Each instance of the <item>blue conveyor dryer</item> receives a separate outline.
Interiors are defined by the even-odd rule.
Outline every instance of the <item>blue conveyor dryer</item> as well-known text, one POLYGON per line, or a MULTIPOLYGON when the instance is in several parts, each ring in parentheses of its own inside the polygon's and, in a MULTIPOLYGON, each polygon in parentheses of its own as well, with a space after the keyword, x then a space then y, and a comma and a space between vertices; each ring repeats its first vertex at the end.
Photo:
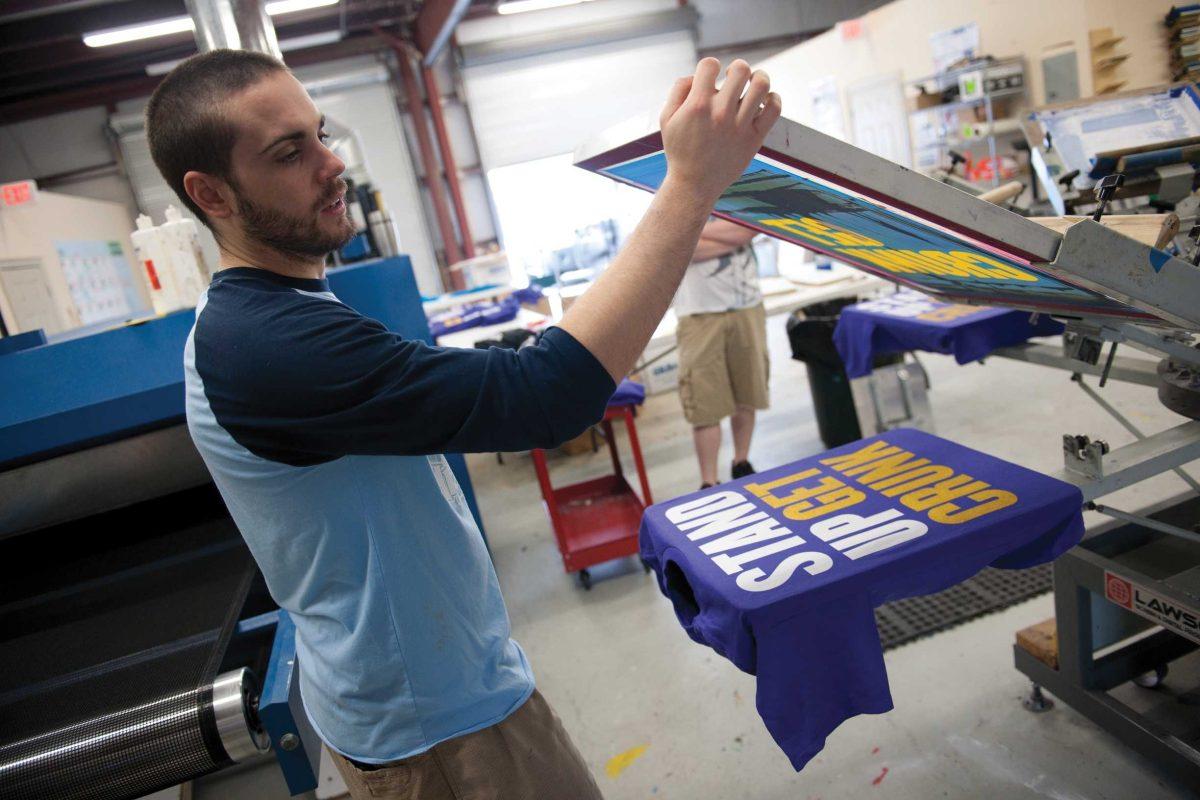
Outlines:
MULTIPOLYGON (((274 756, 293 795, 315 788, 321 747, 301 707, 294 624, 276 605, 188 436, 185 423, 182 354, 195 314, 189 310, 84 335, 28 336, 0 351, 0 558, 5 574, 0 584, 0 798, 134 798, 249 760, 274 756)), ((329 271, 331 288, 343 302, 408 338, 431 340, 408 257, 393 257, 329 271)), ((450 460, 478 521, 479 515, 463 458, 451 455, 450 460)))

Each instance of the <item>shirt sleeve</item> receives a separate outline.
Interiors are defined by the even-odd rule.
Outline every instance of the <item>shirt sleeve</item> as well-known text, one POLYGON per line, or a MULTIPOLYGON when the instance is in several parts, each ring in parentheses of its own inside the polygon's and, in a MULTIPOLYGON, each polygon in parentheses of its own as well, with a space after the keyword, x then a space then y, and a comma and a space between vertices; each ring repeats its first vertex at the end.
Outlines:
POLYGON ((863 596, 851 596, 815 608, 756 633, 757 648, 757 709, 770 733, 798 771, 824 748, 827 737, 843 722, 859 714, 881 714, 893 708, 879 637, 871 603, 863 596))
POLYGON ((521 350, 440 348, 404 338, 336 301, 297 293, 271 297, 267 311, 211 297, 197 320, 195 338, 196 368, 217 422, 240 444, 261 457, 295 465, 320 463, 350 454, 411 455, 457 452, 485 452, 553 447, 576 436, 602 417, 615 382, 595 357, 566 331, 551 327, 538 344, 521 350))

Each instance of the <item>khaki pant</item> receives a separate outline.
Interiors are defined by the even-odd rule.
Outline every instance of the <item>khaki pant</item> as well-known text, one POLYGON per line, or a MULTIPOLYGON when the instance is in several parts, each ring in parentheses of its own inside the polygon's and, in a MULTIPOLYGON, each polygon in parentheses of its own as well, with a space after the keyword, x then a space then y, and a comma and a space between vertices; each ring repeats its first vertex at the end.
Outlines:
POLYGON ((695 427, 715 426, 741 406, 761 410, 769 407, 769 358, 766 340, 766 317, 762 304, 745 309, 683 316, 678 320, 677 337, 679 352, 679 394, 685 418, 695 427))
POLYGON ((558 718, 537 689, 520 708, 499 724, 437 744, 427 752, 373 769, 362 769, 331 749, 331 755, 354 800, 381 798, 388 800, 602 800, 601 794, 587 767, 558 718))

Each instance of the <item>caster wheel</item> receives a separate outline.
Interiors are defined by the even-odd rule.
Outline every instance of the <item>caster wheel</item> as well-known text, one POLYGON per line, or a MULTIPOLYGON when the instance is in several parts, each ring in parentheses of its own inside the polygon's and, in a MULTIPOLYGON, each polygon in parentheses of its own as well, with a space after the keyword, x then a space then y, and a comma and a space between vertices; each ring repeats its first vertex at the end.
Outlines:
POLYGON ((1158 688, 1162 683, 1168 673, 1168 669, 1167 665, 1161 665, 1152 670, 1133 678, 1133 682, 1137 685, 1144 688, 1151 689, 1158 688))
POLYGON ((592 587, 592 582, 590 574, 587 569, 581 569, 578 574, 581 586, 586 590, 590 591, 592 587))

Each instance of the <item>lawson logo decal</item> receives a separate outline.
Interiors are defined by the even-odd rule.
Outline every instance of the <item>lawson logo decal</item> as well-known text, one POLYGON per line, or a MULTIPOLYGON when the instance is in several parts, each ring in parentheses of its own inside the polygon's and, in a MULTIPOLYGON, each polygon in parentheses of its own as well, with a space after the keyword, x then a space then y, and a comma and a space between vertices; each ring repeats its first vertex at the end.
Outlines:
POLYGON ((1110 572, 1105 572, 1105 597, 1110 601, 1161 625, 1193 641, 1200 642, 1200 611, 1187 607, 1110 572))

